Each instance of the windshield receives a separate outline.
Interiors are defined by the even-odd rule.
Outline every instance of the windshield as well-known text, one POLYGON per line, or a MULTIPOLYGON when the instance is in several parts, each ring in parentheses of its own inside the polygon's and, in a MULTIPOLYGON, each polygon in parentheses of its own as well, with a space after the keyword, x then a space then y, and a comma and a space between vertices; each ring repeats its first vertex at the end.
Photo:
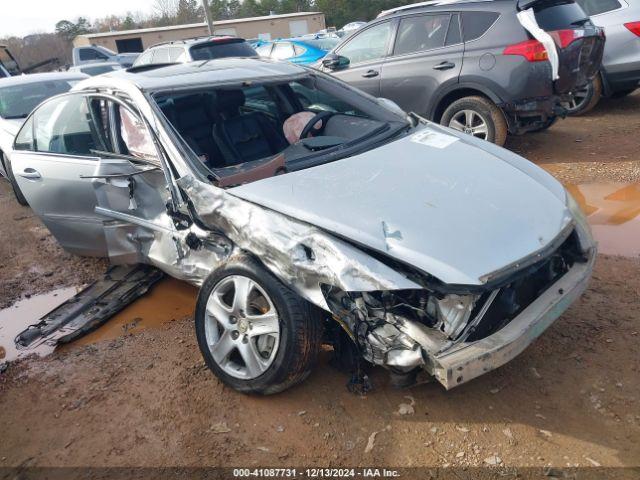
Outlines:
POLYGON ((305 40, 304 43, 310 45, 315 48, 326 51, 330 51, 336 46, 340 43, 340 39, 336 38, 328 38, 324 39, 305 40))
POLYGON ((222 43, 218 43, 214 42, 197 45, 190 49, 191 55, 193 60, 209 60, 228 57, 252 57, 257 56, 256 51, 247 43, 243 41, 242 42, 222 43))
POLYGON ((53 96, 69 91, 76 82, 65 80, 52 80, 48 81, 36 82, 19 85, 13 85, 5 87, 0 87, 0 117, 7 119, 13 119, 26 118, 36 106, 45 100, 53 96))
POLYGON ((280 171, 291 171, 335 160, 353 153, 355 147, 365 147, 373 140, 381 141, 381 136, 391 135, 409 126, 405 116, 380 104, 375 98, 357 91, 334 79, 319 73, 310 73, 294 79, 219 87, 201 88, 197 90, 159 93, 154 96, 158 106, 193 155, 199 170, 204 166, 218 178, 232 177, 218 185, 225 186, 248 181, 246 171, 259 171, 261 175, 273 176, 280 171))

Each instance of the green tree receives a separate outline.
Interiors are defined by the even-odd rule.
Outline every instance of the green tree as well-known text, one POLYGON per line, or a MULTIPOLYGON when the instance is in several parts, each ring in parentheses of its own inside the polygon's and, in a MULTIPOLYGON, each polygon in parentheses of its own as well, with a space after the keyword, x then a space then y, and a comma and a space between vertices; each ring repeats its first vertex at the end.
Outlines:
POLYGON ((55 29, 56 33, 67 41, 71 41, 78 35, 89 33, 92 31, 91 26, 87 19, 79 17, 76 23, 68 20, 62 20, 56 23, 55 29))
POLYGON ((203 14, 202 7, 197 0, 179 0, 177 4, 176 15, 176 20, 178 24, 187 24, 199 22, 203 20, 203 14))

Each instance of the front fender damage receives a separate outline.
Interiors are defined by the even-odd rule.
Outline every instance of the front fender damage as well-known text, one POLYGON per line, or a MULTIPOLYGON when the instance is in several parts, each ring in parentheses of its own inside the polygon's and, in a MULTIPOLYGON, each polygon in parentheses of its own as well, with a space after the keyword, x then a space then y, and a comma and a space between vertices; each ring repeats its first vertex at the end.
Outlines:
POLYGON ((178 184, 187 194, 200 220, 208 227, 222 232, 235 244, 236 248, 253 254, 277 277, 293 290, 312 303, 328 311, 329 307, 321 289, 321 285, 328 285, 347 292, 355 291, 359 292, 391 290, 417 289, 421 287, 398 272, 347 243, 311 225, 238 198, 225 191, 189 176, 179 179, 178 184))

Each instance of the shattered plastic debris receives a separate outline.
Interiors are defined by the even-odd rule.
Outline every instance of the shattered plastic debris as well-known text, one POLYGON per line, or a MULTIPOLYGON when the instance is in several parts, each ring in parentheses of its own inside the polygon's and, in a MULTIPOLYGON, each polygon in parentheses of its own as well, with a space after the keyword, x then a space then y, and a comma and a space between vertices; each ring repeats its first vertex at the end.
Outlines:
POLYGON ((502 464, 502 459, 496 455, 491 455, 493 456, 488 457, 483 460, 484 463, 488 465, 495 466, 502 464))
POLYGON ((391 430, 391 426, 387 425, 385 428, 379 431, 375 431, 371 433, 368 439, 367 444, 365 448, 364 453, 370 453, 373 449, 375 445, 375 441, 378 434, 382 432, 391 430))
POLYGON ((227 426, 226 422, 219 422, 211 425, 210 430, 212 433, 217 434, 227 433, 231 432, 231 429, 227 426))
POLYGON ((595 467, 601 467, 601 464, 595 460, 585 456, 584 458, 589 462, 595 467))
POLYGON ((412 415, 416 412, 414 407, 416 402, 414 398, 410 396, 403 397, 407 399, 411 402, 409 404, 405 403, 401 403, 397 412, 395 412, 399 415, 412 415))

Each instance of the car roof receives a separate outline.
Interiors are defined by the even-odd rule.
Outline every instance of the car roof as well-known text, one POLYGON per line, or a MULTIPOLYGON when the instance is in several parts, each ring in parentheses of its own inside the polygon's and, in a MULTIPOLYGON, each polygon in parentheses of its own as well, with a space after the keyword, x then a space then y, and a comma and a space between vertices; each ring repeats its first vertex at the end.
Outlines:
POLYGON ((241 43, 246 41, 244 38, 227 35, 214 35, 205 36, 162 42, 153 45, 148 49, 152 49, 160 47, 173 46, 190 46, 209 43, 241 43))
POLYGON ((251 58, 221 58, 207 61, 198 61, 155 68, 144 68, 115 71, 86 80, 77 86, 76 90, 92 88, 108 87, 111 80, 125 80, 146 91, 156 91, 204 85, 239 83, 256 80, 269 80, 284 77, 291 77, 304 74, 307 70, 303 67, 286 62, 276 62, 265 59, 251 58))
POLYGON ((480 10, 491 9, 495 10, 503 8, 507 6, 511 8, 515 7, 515 2, 512 0, 431 0, 407 5, 387 10, 380 13, 377 18, 387 18, 393 16, 397 16, 411 13, 422 12, 449 10, 453 7, 458 10, 482 9, 480 10))
POLYGON ((43 82, 55 80, 65 80, 69 81, 78 80, 83 80, 89 78, 87 75, 76 72, 49 72, 47 73, 38 73, 13 76, 0 79, 0 88, 8 86, 20 85, 25 84, 43 82))

